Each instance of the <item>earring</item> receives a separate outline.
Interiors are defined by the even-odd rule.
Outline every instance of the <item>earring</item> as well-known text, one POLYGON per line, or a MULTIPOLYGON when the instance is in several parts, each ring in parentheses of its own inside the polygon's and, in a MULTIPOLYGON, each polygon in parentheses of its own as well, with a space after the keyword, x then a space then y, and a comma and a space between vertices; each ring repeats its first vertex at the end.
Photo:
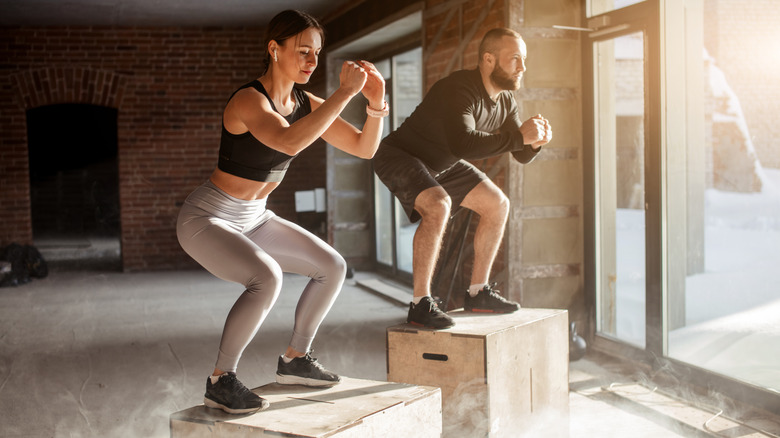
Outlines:
POLYGON ((275 51, 274 49, 274 62, 278 62, 277 53, 276 49, 275 51))

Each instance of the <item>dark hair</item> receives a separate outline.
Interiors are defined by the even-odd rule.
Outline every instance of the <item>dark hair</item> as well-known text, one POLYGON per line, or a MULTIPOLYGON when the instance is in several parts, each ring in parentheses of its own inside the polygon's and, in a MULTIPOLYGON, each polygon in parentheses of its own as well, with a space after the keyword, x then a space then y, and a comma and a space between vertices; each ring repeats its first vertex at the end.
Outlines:
POLYGON ((271 19, 266 30, 265 37, 265 42, 266 54, 264 60, 264 73, 270 64, 271 55, 267 49, 268 43, 273 40, 280 44, 292 37, 300 33, 309 28, 314 28, 319 32, 324 44, 324 29, 317 19, 305 12, 294 10, 286 10, 279 13, 271 19))
POLYGON ((517 32, 508 28, 495 28, 488 31, 483 38, 480 44, 478 54, 480 62, 484 53, 495 53, 501 40, 505 36, 522 39, 521 35, 517 32))

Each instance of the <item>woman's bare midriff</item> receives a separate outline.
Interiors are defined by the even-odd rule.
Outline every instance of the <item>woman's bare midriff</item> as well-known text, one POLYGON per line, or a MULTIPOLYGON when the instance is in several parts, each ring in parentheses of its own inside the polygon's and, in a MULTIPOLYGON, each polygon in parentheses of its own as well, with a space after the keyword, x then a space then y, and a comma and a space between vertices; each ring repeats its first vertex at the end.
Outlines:
POLYGON ((279 184, 279 182, 262 182, 250 180, 232 175, 222 171, 219 168, 215 169, 210 178, 211 182, 228 194, 236 198, 247 200, 253 200, 266 198, 279 184))

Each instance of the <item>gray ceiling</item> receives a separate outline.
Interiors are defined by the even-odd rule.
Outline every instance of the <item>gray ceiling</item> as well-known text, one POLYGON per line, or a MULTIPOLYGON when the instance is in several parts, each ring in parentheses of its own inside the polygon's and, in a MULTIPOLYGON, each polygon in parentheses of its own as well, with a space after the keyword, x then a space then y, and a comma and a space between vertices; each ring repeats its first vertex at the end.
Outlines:
MULTIPOLYGON (((0 0, 0 26, 60 26, 64 25, 79 26, 263 26, 278 12, 285 9, 298 9, 306 11, 319 18, 325 17, 350 1, 342 0, 0 0)), ((361 0, 353 0, 353 4, 361 0)))

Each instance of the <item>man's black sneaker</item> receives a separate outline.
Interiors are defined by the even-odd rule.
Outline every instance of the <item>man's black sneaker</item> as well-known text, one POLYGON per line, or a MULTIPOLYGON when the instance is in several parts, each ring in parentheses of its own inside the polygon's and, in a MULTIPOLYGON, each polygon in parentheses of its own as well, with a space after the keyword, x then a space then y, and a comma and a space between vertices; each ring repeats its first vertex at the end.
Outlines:
POLYGON ((444 329, 449 328, 455 325, 453 319, 439 308, 434 299, 429 296, 424 296, 418 304, 410 303, 410 306, 407 319, 407 323, 418 325, 429 328, 440 329, 444 329))
POLYGON ((484 286, 476 296, 472 297, 467 290, 464 302, 464 309, 468 311, 490 313, 511 313, 516 311, 521 307, 517 302, 510 301, 499 295, 499 291, 492 288, 495 284, 484 286))
POLYGON ((282 356, 279 357, 276 378, 277 383, 290 385, 295 384, 316 387, 329 387, 338 384, 341 380, 339 376, 334 373, 327 370, 308 352, 303 356, 295 358, 288 363, 285 363, 282 356))
POLYGON ((212 408, 219 409, 231 414, 241 414, 248 413, 265 409, 269 407, 269 402, 255 394, 251 391, 237 379, 235 373, 229 372, 220 376, 217 382, 212 384, 211 378, 207 378, 204 401, 205 406, 212 408))

